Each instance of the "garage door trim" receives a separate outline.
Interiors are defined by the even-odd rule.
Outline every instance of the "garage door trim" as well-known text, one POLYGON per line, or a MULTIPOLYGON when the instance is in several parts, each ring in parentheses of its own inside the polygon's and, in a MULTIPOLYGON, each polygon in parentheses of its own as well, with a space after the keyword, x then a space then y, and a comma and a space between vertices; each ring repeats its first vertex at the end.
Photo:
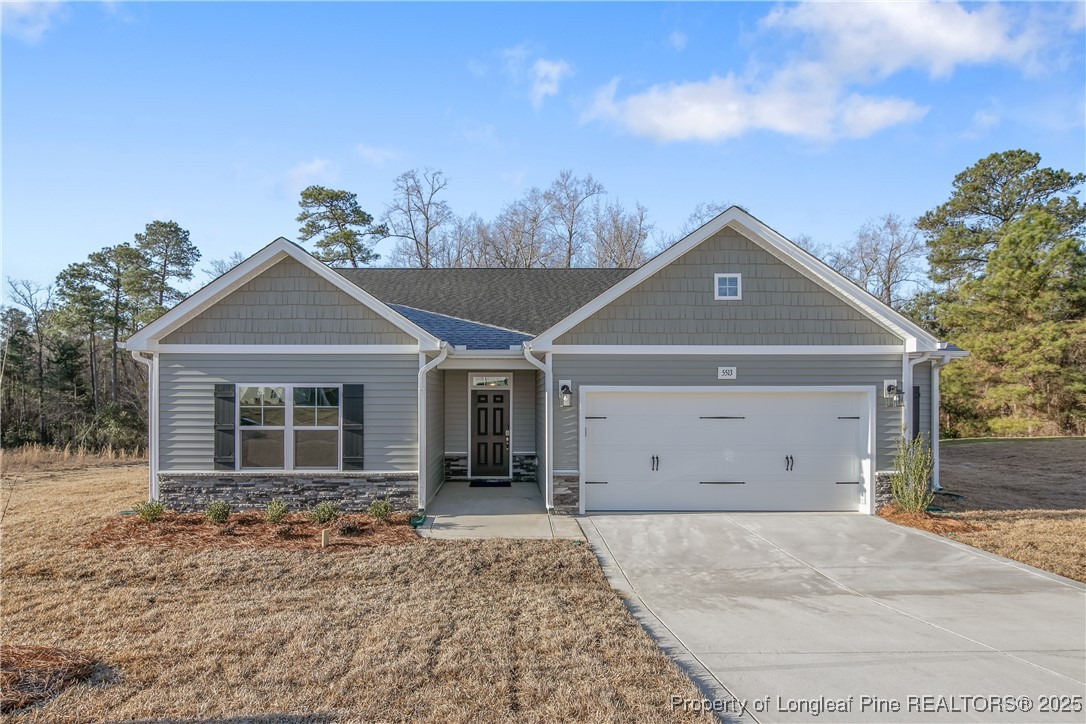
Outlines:
POLYGON ((586 511, 585 475, 586 471, 586 398, 595 393, 665 393, 670 392, 687 393, 744 394, 771 393, 863 393, 868 416, 867 449, 860 462, 861 479, 859 512, 873 515, 875 511, 874 478, 876 469, 876 432, 877 426, 876 387, 872 385, 860 385, 802 386, 798 385, 756 386, 739 386, 724 388, 719 386, 637 385, 631 386, 581 385, 578 392, 578 439, 579 513, 584 515, 586 511))

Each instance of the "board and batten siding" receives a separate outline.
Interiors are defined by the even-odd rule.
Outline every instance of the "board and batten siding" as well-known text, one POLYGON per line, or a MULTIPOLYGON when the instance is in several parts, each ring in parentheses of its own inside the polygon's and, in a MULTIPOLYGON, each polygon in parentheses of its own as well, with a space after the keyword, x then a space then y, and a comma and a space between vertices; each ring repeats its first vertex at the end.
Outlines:
MULTIPOLYGON (((537 426, 535 370, 514 370, 513 375, 512 410, 512 454, 534 454, 539 450, 536 433, 537 426)), ((467 455, 468 447, 468 404, 469 400, 468 389, 469 372, 465 370, 445 370, 445 406, 444 410, 445 430, 445 453, 467 455)))
POLYGON ((901 355, 777 355, 742 356, 731 358, 719 356, 645 355, 606 356, 608 355, 553 355, 554 396, 557 400, 559 379, 572 379, 575 405, 564 410, 556 405, 554 413, 554 469, 576 471, 579 464, 579 387, 584 386, 679 386, 718 387, 723 390, 741 389, 745 386, 869 386, 876 392, 876 470, 892 469, 893 455, 902 432, 902 408, 884 406, 880 390, 883 379, 901 379, 902 361, 901 355), (725 382, 717 379, 717 366, 733 366, 737 368, 737 380, 725 382))
POLYGON ((358 344, 391 345, 417 343, 414 338, 338 288, 293 259, 288 258, 277 263, 231 293, 162 339, 165 344, 210 344, 233 345, 275 344, 358 344))
POLYGON ((901 345, 899 337, 731 228, 725 228, 554 340, 557 345, 901 345), (714 300, 714 277, 718 273, 741 273, 743 297, 739 300, 714 300))
POLYGON ((426 392, 426 452, 427 468, 426 493, 429 499, 423 503, 423 508, 439 489, 444 479, 445 421, 445 371, 435 369, 427 373, 426 392))
POLYGON ((374 355, 239 355, 162 353, 160 357, 159 386, 160 423, 159 444, 159 468, 161 472, 213 470, 214 384, 219 383, 251 384, 270 383, 296 384, 351 383, 364 385, 365 469, 375 471, 414 471, 418 469, 417 354, 374 355))

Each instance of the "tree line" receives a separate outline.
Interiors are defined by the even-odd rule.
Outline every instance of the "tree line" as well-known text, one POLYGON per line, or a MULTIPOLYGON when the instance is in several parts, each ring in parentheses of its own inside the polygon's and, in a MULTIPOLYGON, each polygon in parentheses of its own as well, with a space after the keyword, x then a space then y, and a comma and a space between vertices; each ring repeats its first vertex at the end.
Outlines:
MULTIPOLYGON (((943 372, 943 427, 949 435, 1086 434, 1086 255, 1082 243, 1086 212, 1077 197, 1086 176, 1041 166, 1039 154, 1017 150, 991 154, 956 176, 949 200, 912 221, 890 212, 864 222, 849 239, 833 247, 800 234, 795 242, 874 296, 972 353, 943 372)), ((184 297, 179 285, 192 279, 201 255, 187 231, 174 221, 155 220, 129 241, 101 249, 66 267, 50 285, 8 279, 10 303, 0 314, 0 439, 5 447, 26 443, 137 448, 146 445, 146 372, 117 343, 184 297)), ((445 197, 451 181, 439 169, 409 170, 394 178, 392 198, 377 215, 363 210, 355 193, 313 185, 300 192, 299 237, 320 260, 335 266, 366 266, 381 262, 374 247, 382 240, 394 239, 389 265, 423 268, 458 267, 636 267, 727 208, 729 203, 699 202, 675 235, 660 235, 644 205, 624 206, 591 176, 562 171, 547 188, 533 187, 505 205, 493 219, 455 213, 445 197)), ((210 260, 202 271, 211 280, 245 258, 238 251, 225 259, 210 260)))

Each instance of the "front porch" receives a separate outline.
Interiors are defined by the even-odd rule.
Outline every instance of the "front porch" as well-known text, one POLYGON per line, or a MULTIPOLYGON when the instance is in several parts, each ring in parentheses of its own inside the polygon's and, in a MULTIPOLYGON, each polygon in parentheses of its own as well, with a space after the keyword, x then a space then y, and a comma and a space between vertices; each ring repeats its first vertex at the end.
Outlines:
POLYGON ((426 521, 418 530, 425 537, 449 539, 490 538, 571 539, 583 540, 583 536, 575 517, 548 515, 543 497, 536 482, 509 482, 507 486, 491 487, 472 487, 468 481, 450 481, 443 484, 428 506, 426 521))

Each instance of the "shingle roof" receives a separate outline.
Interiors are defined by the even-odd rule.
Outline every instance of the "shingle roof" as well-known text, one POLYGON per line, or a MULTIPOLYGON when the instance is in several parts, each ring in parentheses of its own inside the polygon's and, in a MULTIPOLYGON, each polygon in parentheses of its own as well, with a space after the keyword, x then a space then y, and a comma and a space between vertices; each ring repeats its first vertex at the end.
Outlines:
POLYGON ((385 269, 381 268, 341 269, 336 271, 386 304, 403 306, 461 320, 468 320, 493 327, 521 332, 533 336, 538 335, 632 273, 632 269, 600 269, 592 268, 558 269, 385 269))
POLYGON ((495 350, 505 350, 512 346, 531 339, 531 335, 470 321, 391 303, 391 308, 430 333, 454 346, 462 346, 468 349, 495 350))

